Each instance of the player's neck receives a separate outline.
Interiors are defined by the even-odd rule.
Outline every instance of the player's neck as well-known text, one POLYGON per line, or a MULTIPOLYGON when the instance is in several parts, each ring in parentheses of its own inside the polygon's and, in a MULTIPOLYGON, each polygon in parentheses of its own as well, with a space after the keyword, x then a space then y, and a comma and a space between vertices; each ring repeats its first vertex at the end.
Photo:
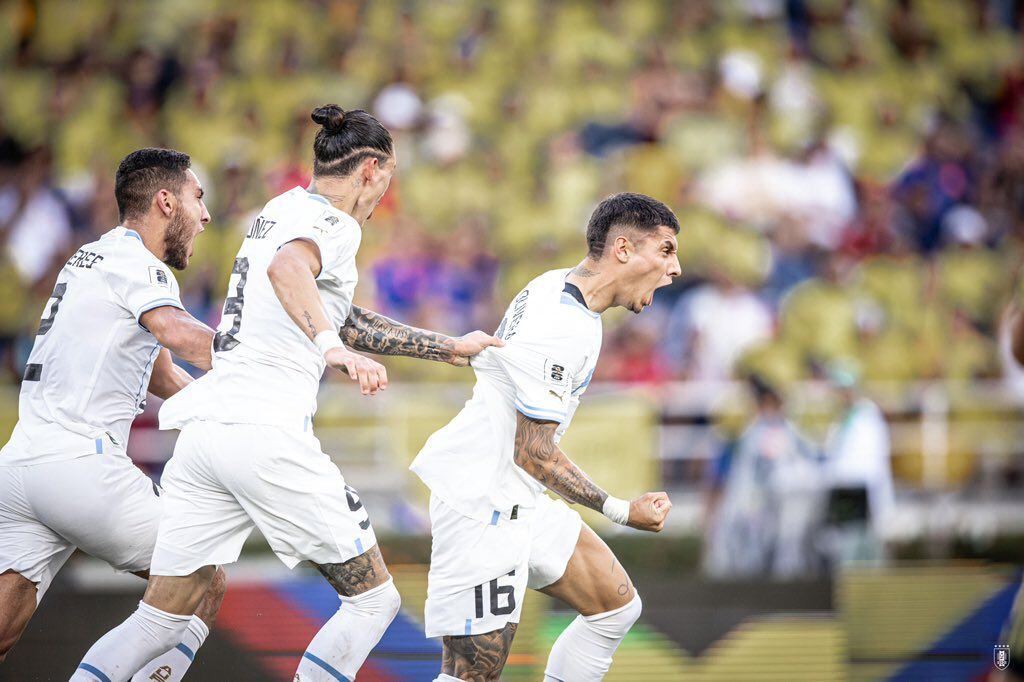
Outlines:
POLYGON ((122 222, 122 226, 127 229, 135 231, 140 237, 145 247, 160 260, 163 261, 165 254, 165 236, 163 232, 149 226, 141 220, 130 219, 122 222))
POLYGON ((588 308, 593 312, 602 313, 613 305, 614 298, 613 293, 614 289, 612 279, 609 274, 601 268, 599 264, 589 258, 585 258, 581 263, 572 270, 566 278, 567 282, 577 287, 583 295, 588 308))
POLYGON ((321 196, 328 200, 334 208, 343 212, 352 217, 361 225, 365 222, 372 210, 371 206, 368 211, 360 205, 358 187, 353 188, 352 183, 345 178, 318 178, 314 177, 307 188, 308 192, 321 196))

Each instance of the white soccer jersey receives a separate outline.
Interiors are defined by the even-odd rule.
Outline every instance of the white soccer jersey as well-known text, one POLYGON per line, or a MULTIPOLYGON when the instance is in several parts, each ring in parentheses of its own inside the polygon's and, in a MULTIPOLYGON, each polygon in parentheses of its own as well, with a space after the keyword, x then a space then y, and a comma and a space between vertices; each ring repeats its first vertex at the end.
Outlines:
POLYGON ((587 308, 577 288, 565 282, 569 269, 551 270, 530 282, 511 302, 497 333, 507 344, 502 348, 488 348, 471 360, 477 379, 472 398, 449 424, 431 436, 410 467, 439 499, 463 514, 490 524, 511 514, 514 507, 533 508, 544 486, 517 465, 513 458, 517 411, 534 418, 559 422, 556 439, 565 432, 594 370, 600 350, 602 331, 600 316, 587 308))
POLYGON ((0 465, 36 464, 109 451, 124 454, 133 418, 143 410, 153 366, 161 345, 138 321, 143 313, 159 306, 181 307, 178 285, 170 269, 146 248, 137 232, 119 226, 80 248, 60 271, 51 297, 46 303, 20 391, 19 420, 9 441, 0 452, 0 465))
POLYGON ((223 313, 215 338, 212 370, 165 402, 159 414, 162 429, 178 429, 195 419, 231 424, 261 424, 293 430, 309 430, 316 407, 316 394, 326 365, 315 345, 290 318, 277 297, 266 271, 280 247, 294 239, 306 239, 319 246, 322 268, 316 280, 321 299, 334 328, 340 328, 348 317, 357 280, 355 257, 361 240, 361 226, 350 216, 332 207, 326 199, 297 187, 269 201, 251 225, 235 259, 223 313))

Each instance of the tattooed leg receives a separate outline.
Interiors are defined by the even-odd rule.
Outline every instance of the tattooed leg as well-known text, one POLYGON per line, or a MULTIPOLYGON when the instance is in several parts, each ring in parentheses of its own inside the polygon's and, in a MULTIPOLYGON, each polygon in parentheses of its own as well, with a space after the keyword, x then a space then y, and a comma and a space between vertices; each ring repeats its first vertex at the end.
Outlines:
POLYGON ((503 629, 484 634, 464 636, 443 636, 443 653, 442 672, 465 682, 490 682, 499 680, 502 671, 506 662, 517 627, 518 623, 508 623, 503 629))
POLYGON ((340 608, 320 629, 307 648, 296 670, 295 680, 356 679, 356 674, 399 610, 400 599, 386 568, 377 545, 366 552, 342 564, 315 564, 318 569, 338 592, 342 602, 340 608))
POLYGON ((378 546, 374 545, 371 549, 358 556, 343 563, 321 564, 313 564, 317 569, 342 597, 353 597, 383 584, 389 580, 390 576, 378 546))

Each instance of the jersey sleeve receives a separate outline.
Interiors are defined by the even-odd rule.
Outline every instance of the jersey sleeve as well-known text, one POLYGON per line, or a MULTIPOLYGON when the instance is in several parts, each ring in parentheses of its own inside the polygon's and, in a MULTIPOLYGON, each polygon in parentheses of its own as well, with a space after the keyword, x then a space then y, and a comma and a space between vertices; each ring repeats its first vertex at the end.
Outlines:
POLYGON ((180 299, 178 286, 170 267, 153 259, 138 259, 118 259, 106 267, 107 280, 116 298, 139 324, 141 316, 148 311, 163 306, 169 306, 184 309, 180 299))
POLYGON ((503 348, 497 349, 494 355, 515 388, 515 406, 518 411, 531 418, 562 423, 568 419, 573 406, 571 379, 581 361, 579 345, 570 335, 557 338, 531 339, 520 336, 503 348))
POLYGON ((320 254, 321 270, 317 279, 325 278, 339 266, 354 256, 358 249, 361 237, 360 229, 342 221, 326 209, 310 222, 301 221, 287 227, 278 235, 281 246, 297 239, 307 240, 315 244, 320 254))

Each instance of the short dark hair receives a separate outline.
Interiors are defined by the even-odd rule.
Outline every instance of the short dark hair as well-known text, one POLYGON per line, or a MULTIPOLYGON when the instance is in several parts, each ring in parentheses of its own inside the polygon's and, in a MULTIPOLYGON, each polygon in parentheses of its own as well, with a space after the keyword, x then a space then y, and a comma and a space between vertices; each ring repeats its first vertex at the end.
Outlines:
POLYGON ((586 236, 588 248, 588 256, 594 259, 599 259, 604 251, 608 235, 612 228, 617 226, 626 227, 643 232, 654 233, 660 225, 669 227, 678 234, 680 227, 676 216, 665 204, 651 197, 641 194, 625 192, 612 195, 603 200, 594 211, 587 226, 586 236))
POLYGON ((393 155, 393 142, 390 133, 375 117, 363 110, 345 111, 337 104, 328 104, 315 108, 311 114, 312 121, 322 126, 316 135, 314 143, 314 174, 321 177, 330 175, 339 176, 349 175, 365 158, 373 156, 383 163, 393 155))
POLYGON ((144 148, 131 153, 122 160, 117 171, 115 181, 115 197, 121 222, 144 215, 148 210, 154 194, 161 189, 166 189, 178 194, 186 178, 186 171, 190 168, 191 162, 189 155, 172 149, 152 148, 144 148))

